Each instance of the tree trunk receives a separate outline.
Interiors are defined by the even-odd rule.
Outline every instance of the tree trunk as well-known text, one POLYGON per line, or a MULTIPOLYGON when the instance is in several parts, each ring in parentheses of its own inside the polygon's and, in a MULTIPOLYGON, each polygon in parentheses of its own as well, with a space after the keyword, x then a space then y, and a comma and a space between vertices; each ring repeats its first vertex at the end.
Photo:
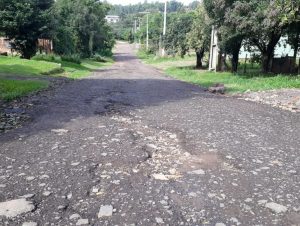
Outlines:
POLYGON ((196 50, 196 59, 197 57, 196 64, 196 68, 199 69, 203 68, 202 60, 204 56, 204 48, 199 48, 201 49, 196 50))
POLYGON ((269 49, 269 50, 262 53, 262 71, 265 73, 269 73, 271 71, 272 67, 272 62, 274 55, 274 48, 273 50, 269 49))
POLYGON ((239 55, 242 44, 242 40, 244 39, 241 39, 241 41, 237 43, 237 44, 233 50, 232 53, 231 65, 232 67, 232 73, 237 73, 238 69, 239 59, 239 55))
POLYGON ((281 37, 281 35, 275 35, 273 34, 266 48, 262 51, 262 70, 264 73, 268 73, 271 72, 272 67, 272 63, 274 55, 274 52, 275 48, 281 37))

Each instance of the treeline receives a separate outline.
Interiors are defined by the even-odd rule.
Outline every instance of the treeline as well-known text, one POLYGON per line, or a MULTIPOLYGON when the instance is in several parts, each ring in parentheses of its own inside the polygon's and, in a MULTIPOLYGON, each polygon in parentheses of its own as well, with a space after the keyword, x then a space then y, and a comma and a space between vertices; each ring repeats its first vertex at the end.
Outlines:
MULTIPOLYGON (((159 40, 159 36, 161 32, 161 26, 162 22, 161 18, 163 11, 164 13, 164 8, 165 4, 161 2, 148 3, 146 0, 144 3, 142 3, 131 5, 114 5, 109 14, 118 15, 122 18, 120 22, 112 25, 115 37, 120 40, 128 40, 133 43, 135 37, 134 30, 134 20, 137 19, 137 28, 142 30, 145 23, 145 16, 143 19, 143 13, 148 12, 152 13, 150 19, 156 23, 151 26, 151 33, 157 33, 157 35, 152 35, 152 41, 155 42, 159 40)), ((168 13, 175 14, 179 14, 193 11, 200 5, 200 1, 195 0, 187 6, 176 0, 168 1, 167 9, 168 13)))
MULTIPOLYGON (((147 11, 152 12, 163 12, 165 4, 161 2, 148 3, 146 0, 144 3, 141 3, 128 5, 122 6, 124 5, 114 5, 111 11, 110 10, 110 14, 117 15, 121 16, 122 18, 130 14, 136 14, 138 13, 147 11)), ((167 9, 168 9, 168 12, 177 12, 189 9, 194 10, 198 6, 199 2, 200 1, 194 1, 187 6, 184 6, 182 3, 175 0, 171 0, 173 1, 169 1, 167 9)))
POLYGON ((113 34, 111 29, 105 21, 105 17, 111 8, 108 4, 95 0, 26 0, 25 2, 18 0, 0 0, 0 33, 7 37, 11 42, 12 48, 20 53, 23 58, 29 59, 37 53, 38 49, 38 39, 49 39, 53 40, 54 52, 60 55, 71 55, 75 54, 81 57, 89 57, 95 54, 107 55, 111 54, 111 50, 113 46, 114 42, 113 34))
MULTIPOLYGON (((277 0, 253 0, 249 1, 237 0, 205 0, 193 11, 182 11, 179 13, 169 13, 167 20, 168 24, 167 33, 164 40, 162 39, 163 19, 161 13, 153 13, 149 15, 149 27, 150 47, 149 52, 156 53, 160 47, 164 46, 169 54, 173 55, 177 54, 183 56, 191 49, 195 50, 197 57, 197 67, 202 67, 203 57, 209 53, 212 25, 218 31, 219 49, 219 55, 223 57, 219 66, 224 70, 232 69, 233 73, 237 71, 239 60, 239 54, 242 46, 249 51, 260 53, 256 57, 261 62, 262 71, 266 72, 270 72, 275 48, 282 36, 287 38, 286 44, 290 44, 294 51, 294 57, 295 63, 300 44, 300 4, 299 0, 289 0, 285 1, 277 0), (226 58, 230 57, 231 65, 227 65, 226 58)), ((146 16, 142 16, 141 27, 137 33, 135 38, 145 43, 146 35, 146 16)))

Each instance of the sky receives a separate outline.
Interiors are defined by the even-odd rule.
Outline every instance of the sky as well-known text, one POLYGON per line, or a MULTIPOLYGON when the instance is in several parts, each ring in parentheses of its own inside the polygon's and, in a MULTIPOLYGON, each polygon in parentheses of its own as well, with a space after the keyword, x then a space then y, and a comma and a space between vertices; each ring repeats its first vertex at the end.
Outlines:
MULTIPOLYGON (((135 4, 140 2, 144 2, 144 0, 107 0, 109 3, 114 4, 123 4, 121 5, 135 4)), ((194 1, 192 0, 179 0, 177 1, 181 2, 185 4, 188 4, 194 1)), ((156 2, 154 1, 164 2, 164 0, 148 0, 148 2, 156 2)))

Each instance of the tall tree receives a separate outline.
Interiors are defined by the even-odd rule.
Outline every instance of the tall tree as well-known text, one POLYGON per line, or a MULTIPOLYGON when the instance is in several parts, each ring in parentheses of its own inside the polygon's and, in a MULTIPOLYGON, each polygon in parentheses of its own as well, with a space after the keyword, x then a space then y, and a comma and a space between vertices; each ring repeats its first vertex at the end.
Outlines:
POLYGON ((192 27, 193 19, 193 13, 176 13, 169 15, 169 19, 168 30, 165 39, 166 46, 167 50, 172 51, 174 55, 175 54, 179 54, 182 58, 183 57, 185 56, 189 49, 187 35, 190 31, 192 27))
MULTIPOLYGON (((228 11, 226 20, 240 32, 246 35, 252 45, 254 45, 260 50, 262 57, 262 72, 270 72, 274 55, 274 51, 276 46, 289 24, 295 20, 294 14, 298 11, 294 11, 292 7, 286 7, 286 2, 277 0, 252 0, 250 1, 238 1, 234 3, 234 7, 229 11, 228 11)), ((295 0, 290 0, 292 4, 300 5, 299 1, 295 0)), ((295 8, 299 8, 296 5, 295 8)))
POLYGON ((113 34, 111 29, 105 21, 105 16, 110 8, 108 4, 100 2, 97 0, 57 0, 55 4, 57 30, 54 44, 56 53, 64 54, 77 53, 84 57, 88 57, 96 53, 103 53, 107 54, 111 49, 114 43, 113 34))
POLYGON ((0 0, 0 29, 10 41, 13 49, 17 50, 21 55, 21 57, 29 59, 37 52, 38 38, 46 35, 49 30, 50 24, 50 9, 53 4, 54 0, 28 0, 24 2, 17 0, 0 0))
POLYGON ((211 28, 209 19, 207 14, 203 6, 204 5, 199 5, 195 13, 194 19, 192 25, 191 31, 188 34, 188 39, 189 47, 195 50, 196 54, 196 68, 200 69, 201 68, 203 67, 203 63, 202 63, 205 52, 209 50, 211 33, 211 28))

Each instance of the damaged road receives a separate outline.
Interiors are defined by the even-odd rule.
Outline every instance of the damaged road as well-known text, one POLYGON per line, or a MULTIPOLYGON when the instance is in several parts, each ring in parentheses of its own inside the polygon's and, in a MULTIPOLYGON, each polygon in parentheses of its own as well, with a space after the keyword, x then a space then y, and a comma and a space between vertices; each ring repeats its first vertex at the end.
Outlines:
POLYGON ((118 44, 116 52, 116 63, 111 67, 97 71, 88 78, 69 83, 56 90, 51 97, 29 112, 32 121, 23 127, 0 136, 0 225, 140 225, 300 225, 300 139, 300 118, 298 114, 247 101, 210 94, 196 86, 168 78, 153 68, 144 65, 136 58, 130 44, 118 44))

